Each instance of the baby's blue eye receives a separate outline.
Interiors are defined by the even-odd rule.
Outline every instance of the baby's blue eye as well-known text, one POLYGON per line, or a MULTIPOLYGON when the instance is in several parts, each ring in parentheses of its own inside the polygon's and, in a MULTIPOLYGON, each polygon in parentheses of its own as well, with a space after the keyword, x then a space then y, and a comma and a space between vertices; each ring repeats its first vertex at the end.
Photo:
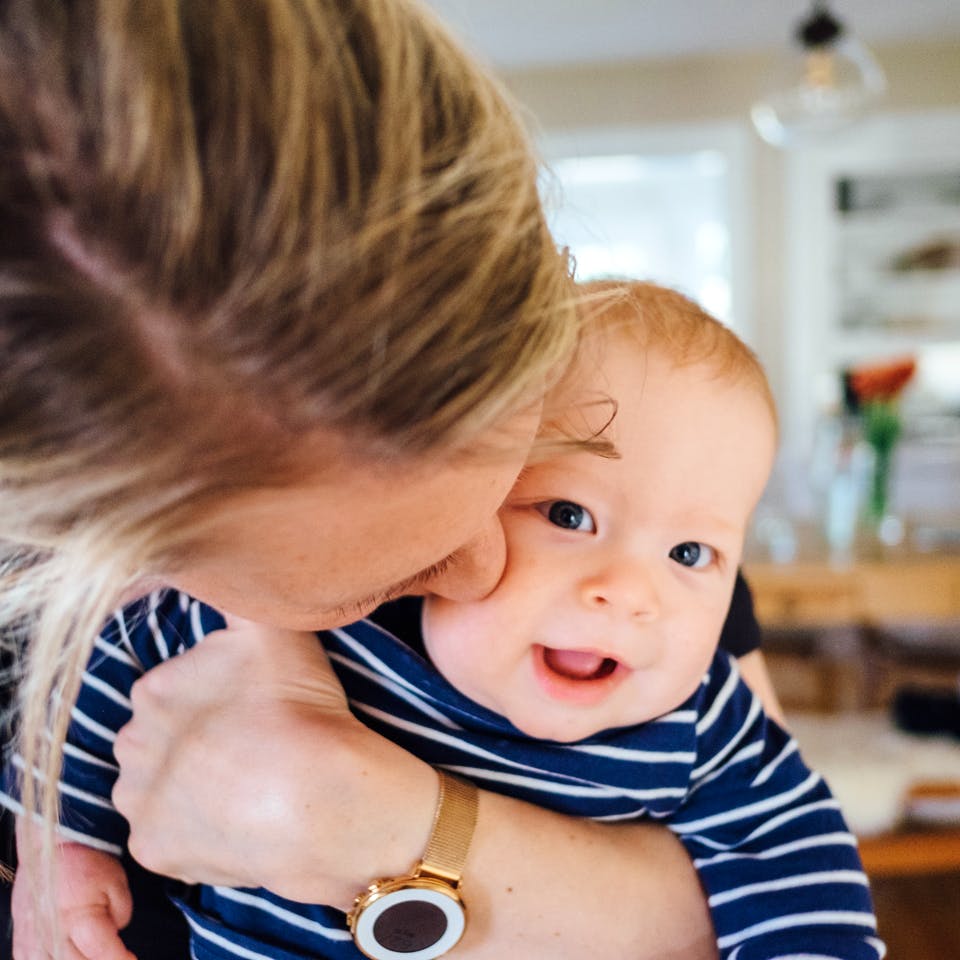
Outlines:
POLYGON ((702 543, 690 541, 681 543, 673 547, 669 553, 669 557, 676 562, 689 568, 697 569, 709 566, 715 558, 715 552, 712 547, 702 543))
POLYGON ((596 528, 594 520, 590 512, 578 504, 568 501, 559 500, 544 504, 541 510, 549 521, 553 524, 564 529, 583 532, 595 532, 596 528))

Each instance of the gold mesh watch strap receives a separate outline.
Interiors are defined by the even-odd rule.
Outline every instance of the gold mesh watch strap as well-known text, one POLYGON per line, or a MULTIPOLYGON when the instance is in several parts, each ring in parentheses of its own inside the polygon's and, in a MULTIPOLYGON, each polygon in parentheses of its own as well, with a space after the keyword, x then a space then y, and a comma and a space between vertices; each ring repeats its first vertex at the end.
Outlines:
POLYGON ((439 796, 431 835, 423 856, 415 871, 419 875, 426 874, 434 876, 455 886, 459 884, 476 824, 478 803, 477 788, 472 784, 459 779, 439 769, 439 796))

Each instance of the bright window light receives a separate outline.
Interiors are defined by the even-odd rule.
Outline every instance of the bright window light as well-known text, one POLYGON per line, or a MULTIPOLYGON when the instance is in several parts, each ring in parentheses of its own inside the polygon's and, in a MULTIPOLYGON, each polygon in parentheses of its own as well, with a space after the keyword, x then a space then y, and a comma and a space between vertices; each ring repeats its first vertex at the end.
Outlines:
POLYGON ((547 206, 552 211, 551 225, 558 242, 569 247, 576 261, 578 279, 587 280, 608 277, 626 277, 649 280, 677 288, 726 323, 736 326, 733 309, 728 159, 720 150, 698 149, 693 151, 650 155, 634 154, 564 158, 552 162, 553 181, 547 185, 547 206))

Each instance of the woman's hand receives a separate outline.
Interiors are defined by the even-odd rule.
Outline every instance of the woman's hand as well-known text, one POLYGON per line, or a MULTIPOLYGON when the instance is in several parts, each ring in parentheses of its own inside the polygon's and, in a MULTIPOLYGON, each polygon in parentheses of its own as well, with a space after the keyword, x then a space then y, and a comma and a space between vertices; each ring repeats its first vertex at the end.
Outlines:
POLYGON ((350 713, 342 690, 315 635, 279 630, 233 619, 228 629, 209 634, 200 645, 148 672, 132 689, 133 718, 117 736, 115 752, 121 771, 112 799, 131 825, 130 851, 146 868, 190 882, 268 888, 287 897, 347 906, 355 893, 379 870, 408 870, 427 838, 436 796, 436 776, 428 766, 364 727, 350 713), (402 796, 415 814, 404 818, 408 831, 398 831, 383 813, 382 798, 402 796))

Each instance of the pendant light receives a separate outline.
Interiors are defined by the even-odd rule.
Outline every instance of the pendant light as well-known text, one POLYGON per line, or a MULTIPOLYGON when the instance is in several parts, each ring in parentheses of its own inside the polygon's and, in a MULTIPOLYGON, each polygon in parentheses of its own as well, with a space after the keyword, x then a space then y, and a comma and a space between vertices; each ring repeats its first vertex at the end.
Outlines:
POLYGON ((766 93, 752 105, 751 115, 754 125, 762 138, 776 147, 789 147, 820 138, 842 129, 864 115, 883 95, 887 84, 882 68, 867 48, 847 31, 843 24, 831 13, 826 2, 814 2, 808 17, 798 25, 795 35, 795 47, 790 56, 770 78, 766 93))

